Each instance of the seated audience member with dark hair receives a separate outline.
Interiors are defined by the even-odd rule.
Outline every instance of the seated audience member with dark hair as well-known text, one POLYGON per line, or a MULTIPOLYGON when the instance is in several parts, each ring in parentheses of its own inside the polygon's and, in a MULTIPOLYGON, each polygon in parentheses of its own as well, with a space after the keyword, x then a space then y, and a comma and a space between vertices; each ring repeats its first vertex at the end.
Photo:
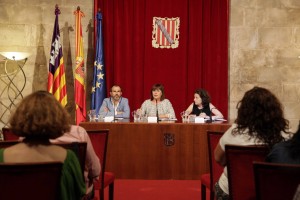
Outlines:
POLYGON ((194 101, 186 110, 186 112, 189 116, 189 114, 193 114, 197 116, 204 117, 210 116, 213 115, 217 117, 218 118, 223 118, 223 116, 221 112, 210 102, 210 97, 207 91, 203 89, 196 89, 194 93, 194 101))
POLYGON ((215 151, 215 157, 216 161, 225 167, 223 172, 215 186, 216 196, 218 200, 225 200, 229 199, 229 193, 227 172, 225 152, 225 144, 242 145, 259 145, 264 144, 271 148, 275 144, 284 140, 282 134, 288 132, 288 122, 284 117, 281 103, 279 101, 275 95, 265 88, 255 87, 254 88, 246 92, 237 105, 238 112, 237 117, 234 123, 224 134, 220 139, 215 151))
POLYGON ((86 156, 85 163, 84 175, 86 187, 86 194, 88 194, 88 196, 93 197, 93 181, 99 177, 101 168, 100 161, 95 152, 90 139, 89 136, 84 128, 79 126, 73 125, 71 125, 70 131, 65 133, 61 136, 53 140, 49 140, 54 144, 57 143, 61 143, 82 142, 86 142, 87 144, 86 156))
POLYGON ((69 114, 54 97, 53 95, 45 91, 39 91, 31 94, 24 98, 14 112, 9 121, 9 127, 17 136, 25 138, 20 143, 4 149, 0 149, 0 162, 5 163, 47 162, 56 161, 63 162, 62 174, 60 184, 60 195, 62 200, 71 200, 81 199, 85 194, 86 190, 79 162, 72 150, 67 150, 64 148, 50 143, 49 139, 54 139, 61 136, 70 130, 69 114))
POLYGON ((286 141, 281 142, 275 145, 274 146, 269 154, 266 159, 267 162, 277 163, 294 164, 300 164, 300 122, 296 133, 292 136, 292 138, 286 141))

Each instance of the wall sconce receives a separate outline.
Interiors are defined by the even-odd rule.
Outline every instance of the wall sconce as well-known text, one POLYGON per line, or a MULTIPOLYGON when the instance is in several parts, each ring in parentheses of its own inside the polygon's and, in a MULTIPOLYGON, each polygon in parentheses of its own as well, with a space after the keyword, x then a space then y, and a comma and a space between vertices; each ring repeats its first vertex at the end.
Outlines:
POLYGON ((16 106, 19 100, 23 99, 23 95, 22 93, 25 87, 26 83, 26 76, 23 68, 25 64, 30 53, 26 52, 0 52, 0 53, 4 58, 2 67, 4 63, 4 70, 0 76, 0 81, 4 83, 1 87, 2 91, 0 94, 1 99, 0 103, 5 109, 1 112, 0 117, 0 122, 6 126, 8 122, 8 117, 10 113, 12 106, 16 106), (17 73, 21 70, 21 74, 17 73), (5 100, 8 99, 9 101, 5 100))

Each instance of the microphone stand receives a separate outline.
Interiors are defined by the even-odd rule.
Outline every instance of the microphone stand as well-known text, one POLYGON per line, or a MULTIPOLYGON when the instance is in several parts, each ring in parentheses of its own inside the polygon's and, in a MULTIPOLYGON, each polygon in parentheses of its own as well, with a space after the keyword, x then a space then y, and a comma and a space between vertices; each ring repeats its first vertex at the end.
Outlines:
POLYGON ((157 99, 156 102, 156 111, 157 123, 159 123, 159 119, 158 110, 157 99))
POLYGON ((113 122, 115 122, 116 116, 115 111, 115 107, 113 99, 111 102, 112 102, 113 108, 113 122))
POLYGON ((209 120, 207 120, 207 123, 212 123, 213 122, 212 115, 212 110, 216 108, 211 108, 209 118, 209 120))

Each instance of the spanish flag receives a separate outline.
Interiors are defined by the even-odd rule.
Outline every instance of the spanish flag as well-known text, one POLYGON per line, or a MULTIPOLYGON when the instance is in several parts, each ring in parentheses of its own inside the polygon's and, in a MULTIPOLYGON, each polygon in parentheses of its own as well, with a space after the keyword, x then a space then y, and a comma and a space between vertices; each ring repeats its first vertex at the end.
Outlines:
POLYGON ((63 58, 62 47, 60 41, 60 34, 58 20, 58 15, 60 14, 60 10, 56 4, 55 11, 55 15, 56 15, 53 33, 50 54, 49 68, 48 77, 48 85, 47 89, 49 93, 53 94, 58 101, 65 107, 67 103, 66 81, 65 76, 64 63, 63 58))
POLYGON ((86 104, 85 83, 85 74, 84 59, 84 55, 83 50, 84 52, 83 44, 82 29, 81 22, 81 18, 84 17, 84 13, 81 11, 79 6, 76 11, 74 11, 75 18, 76 24, 75 30, 76 32, 76 46, 75 44, 76 49, 75 53, 76 59, 76 66, 74 71, 75 89, 75 93, 76 115, 76 124, 78 125, 80 122, 85 121, 86 117, 86 104))

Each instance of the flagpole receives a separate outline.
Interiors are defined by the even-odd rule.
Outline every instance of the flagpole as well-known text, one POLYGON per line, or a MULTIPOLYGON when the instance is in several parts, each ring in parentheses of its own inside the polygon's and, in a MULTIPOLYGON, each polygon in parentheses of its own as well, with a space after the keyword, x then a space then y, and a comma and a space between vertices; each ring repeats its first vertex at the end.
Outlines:
POLYGON ((84 64, 84 57, 83 38, 82 31, 81 18, 85 16, 83 12, 81 11, 79 6, 78 6, 76 11, 74 11, 75 19, 76 23, 75 32, 76 34, 75 39, 75 43, 76 51, 75 49, 76 63, 74 74, 75 97, 76 111, 76 124, 79 125, 79 123, 86 120, 86 103, 85 84, 86 72, 84 64))
POLYGON ((97 24, 97 37, 95 41, 96 43, 96 50, 94 66, 94 75, 92 89, 91 94, 92 92, 91 99, 91 108, 92 110, 96 110, 96 113, 99 114, 100 108, 102 104, 103 100, 106 96, 106 69, 104 59, 104 47, 103 43, 102 24, 102 19, 103 21, 101 10, 100 12, 100 8, 99 11, 96 16, 97 24))
POLYGON ((60 33, 58 19, 58 15, 61 13, 59 9, 57 3, 55 6, 55 21, 53 31, 52 41, 50 51, 50 57, 48 74, 48 78, 47 91, 52 94, 53 94, 56 99, 65 107, 67 103, 67 98, 66 83, 64 65, 62 46, 60 42, 60 33))

